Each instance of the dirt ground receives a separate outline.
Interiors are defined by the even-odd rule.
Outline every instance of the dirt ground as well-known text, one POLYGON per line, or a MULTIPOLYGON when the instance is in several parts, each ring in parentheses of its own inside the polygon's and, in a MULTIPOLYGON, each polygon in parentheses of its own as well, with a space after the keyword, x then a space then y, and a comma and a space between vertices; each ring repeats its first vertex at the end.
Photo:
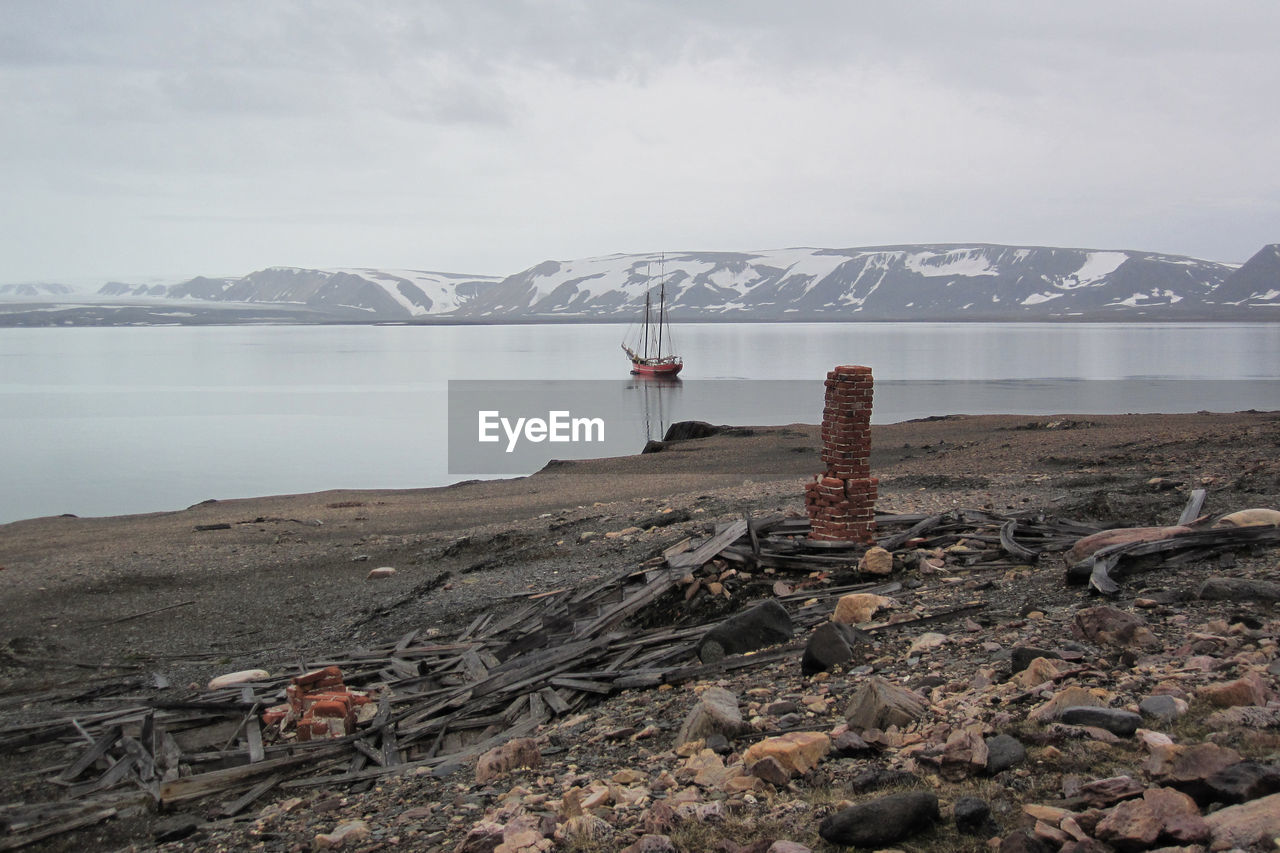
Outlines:
MULTIPOLYGON (((664 545, 717 519, 777 510, 803 513, 802 484, 819 471, 817 427, 797 425, 743 429, 673 445, 665 452, 591 461, 554 463, 530 477, 419 490, 345 491, 201 503, 183 511, 107 518, 50 517, 0 525, 0 715, 33 690, 128 674, 139 682, 180 686, 229 670, 264 665, 423 628, 447 631, 524 593, 554 589, 618 571, 652 556, 664 545), (367 580, 369 570, 387 565, 397 570, 390 579, 367 580), (604 535, 635 526, 651 530, 613 539, 604 535)), ((1280 504, 1280 413, 1245 412, 1233 414, 1090 416, 957 416, 874 427, 872 467, 880 482, 879 512, 914 512, 964 506, 1007 512, 1036 511, 1120 525, 1171 523, 1194 486, 1208 487, 1207 513, 1280 504)))

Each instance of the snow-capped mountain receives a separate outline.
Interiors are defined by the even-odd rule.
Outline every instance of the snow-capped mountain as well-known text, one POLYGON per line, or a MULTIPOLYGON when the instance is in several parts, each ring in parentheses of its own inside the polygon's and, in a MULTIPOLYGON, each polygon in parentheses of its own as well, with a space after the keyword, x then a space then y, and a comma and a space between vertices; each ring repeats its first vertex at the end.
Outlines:
POLYGON ((0 285, 0 297, 44 299, 70 296, 75 292, 75 288, 64 284, 52 283, 20 283, 0 285))
POLYGON ((473 276, 421 271, 362 269, 319 270, 284 267, 273 267, 238 278, 199 277, 168 287, 109 284, 99 292, 104 295, 162 296, 171 299, 245 303, 274 303, 300 306, 375 320, 408 319, 430 314, 445 314, 456 311, 475 297, 480 290, 501 280, 497 277, 473 276))
POLYGON ((548 261, 490 287, 456 313, 470 318, 555 317, 607 318, 633 316, 643 303, 645 292, 664 280, 673 319, 1017 320, 1181 315, 1213 305, 1213 295, 1237 270, 1231 265, 1145 252, 978 245, 913 245, 846 249, 792 249, 747 253, 674 253, 666 255, 619 255, 563 263, 548 261))
MULTIPOLYGON (((669 313, 677 320, 1080 320, 1280 319, 1280 244, 1266 246, 1242 266, 1149 252, 969 244, 922 244, 840 249, 798 248, 748 252, 683 252, 605 256, 564 262, 547 261, 508 277, 369 268, 315 269, 272 267, 241 277, 199 277, 177 284, 112 282, 100 288, 84 314, 44 312, 29 322, 89 323, 210 322, 455 322, 631 321, 640 314, 646 294, 665 283, 669 313)), ((48 291, 30 301, 69 302, 48 291)), ((0 315, 0 323, 18 324, 12 313, 0 315)))

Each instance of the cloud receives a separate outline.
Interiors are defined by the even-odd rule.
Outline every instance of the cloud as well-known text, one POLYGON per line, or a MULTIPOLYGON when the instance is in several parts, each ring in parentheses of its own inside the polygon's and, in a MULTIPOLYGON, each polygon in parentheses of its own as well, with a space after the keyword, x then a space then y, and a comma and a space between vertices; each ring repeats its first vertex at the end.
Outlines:
POLYGON ((686 3, 673 0, 558 0, 209 2, 14 0, 0 24, 0 179, 20 201, 0 215, 0 280, 94 273, 110 278, 153 268, 234 271, 276 263, 386 265, 511 273, 541 260, 667 247, 750 250, 780 246, 959 240, 1133 247, 1237 261, 1274 239, 1280 182, 1271 163, 1280 120, 1269 104, 1280 81, 1280 62, 1272 46, 1280 6, 1246 1, 1212 9, 1191 2, 1008 2, 868 4, 813 0, 783 6, 762 0, 686 3))

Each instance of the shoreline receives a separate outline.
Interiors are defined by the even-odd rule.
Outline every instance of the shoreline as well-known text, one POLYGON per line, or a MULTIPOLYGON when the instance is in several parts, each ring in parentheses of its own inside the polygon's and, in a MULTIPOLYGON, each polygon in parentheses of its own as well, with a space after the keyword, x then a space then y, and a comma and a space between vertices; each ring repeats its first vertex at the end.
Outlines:
MULTIPOLYGON (((464 588, 478 582, 511 592, 513 585, 444 552, 460 540, 502 537, 517 541, 560 579, 588 577, 599 554, 599 542, 577 549, 573 536, 630 527, 666 508, 688 513, 687 530, 720 516, 758 509, 803 514, 803 484, 819 472, 817 425, 746 428, 675 444, 666 452, 556 463, 530 476, 407 490, 345 490, 204 502, 172 512, 86 518, 54 516, 0 524, 0 564, 8 590, 0 610, 6 633, 75 656, 98 651, 138 654, 217 643, 226 625, 239 626, 235 636, 268 635, 300 642, 319 634, 337 634, 362 611, 446 573, 468 572, 435 617, 449 619, 470 611, 464 588), (193 598, 201 602, 170 620, 145 620, 155 632, 100 630, 104 613, 122 616, 193 598), (364 583, 369 567, 397 566, 397 577, 383 585, 364 583), (281 606, 297 610, 293 618, 266 631, 281 606)), ((1245 412, 1230 414, 1064 416, 960 415, 873 426, 871 468, 881 482, 879 512, 935 511, 962 505, 1022 511, 1037 508, 1058 512, 1102 494, 1115 505, 1136 504, 1123 523, 1158 523, 1152 503, 1178 503, 1179 489, 1146 494, 1152 476, 1180 482, 1227 482, 1240 468, 1247 445, 1270 441, 1270 456, 1257 462, 1271 471, 1280 441, 1280 413, 1245 412)), ((613 556, 645 559, 657 537, 639 537, 613 556)))

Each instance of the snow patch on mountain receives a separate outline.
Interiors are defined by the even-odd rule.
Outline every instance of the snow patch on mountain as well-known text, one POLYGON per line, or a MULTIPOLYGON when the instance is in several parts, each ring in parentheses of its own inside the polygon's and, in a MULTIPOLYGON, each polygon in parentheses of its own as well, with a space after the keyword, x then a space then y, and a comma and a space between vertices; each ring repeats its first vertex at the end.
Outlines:
POLYGON ((1088 286, 1115 272, 1128 258, 1128 254, 1121 252, 1092 252, 1087 254, 1084 263, 1073 275, 1066 277, 1059 286, 1065 289, 1088 286))
POLYGON ((911 271, 927 277, 954 276, 990 276, 996 274, 990 257, 980 249, 968 248, 944 253, 924 252, 908 255, 904 262, 905 268, 911 271))

